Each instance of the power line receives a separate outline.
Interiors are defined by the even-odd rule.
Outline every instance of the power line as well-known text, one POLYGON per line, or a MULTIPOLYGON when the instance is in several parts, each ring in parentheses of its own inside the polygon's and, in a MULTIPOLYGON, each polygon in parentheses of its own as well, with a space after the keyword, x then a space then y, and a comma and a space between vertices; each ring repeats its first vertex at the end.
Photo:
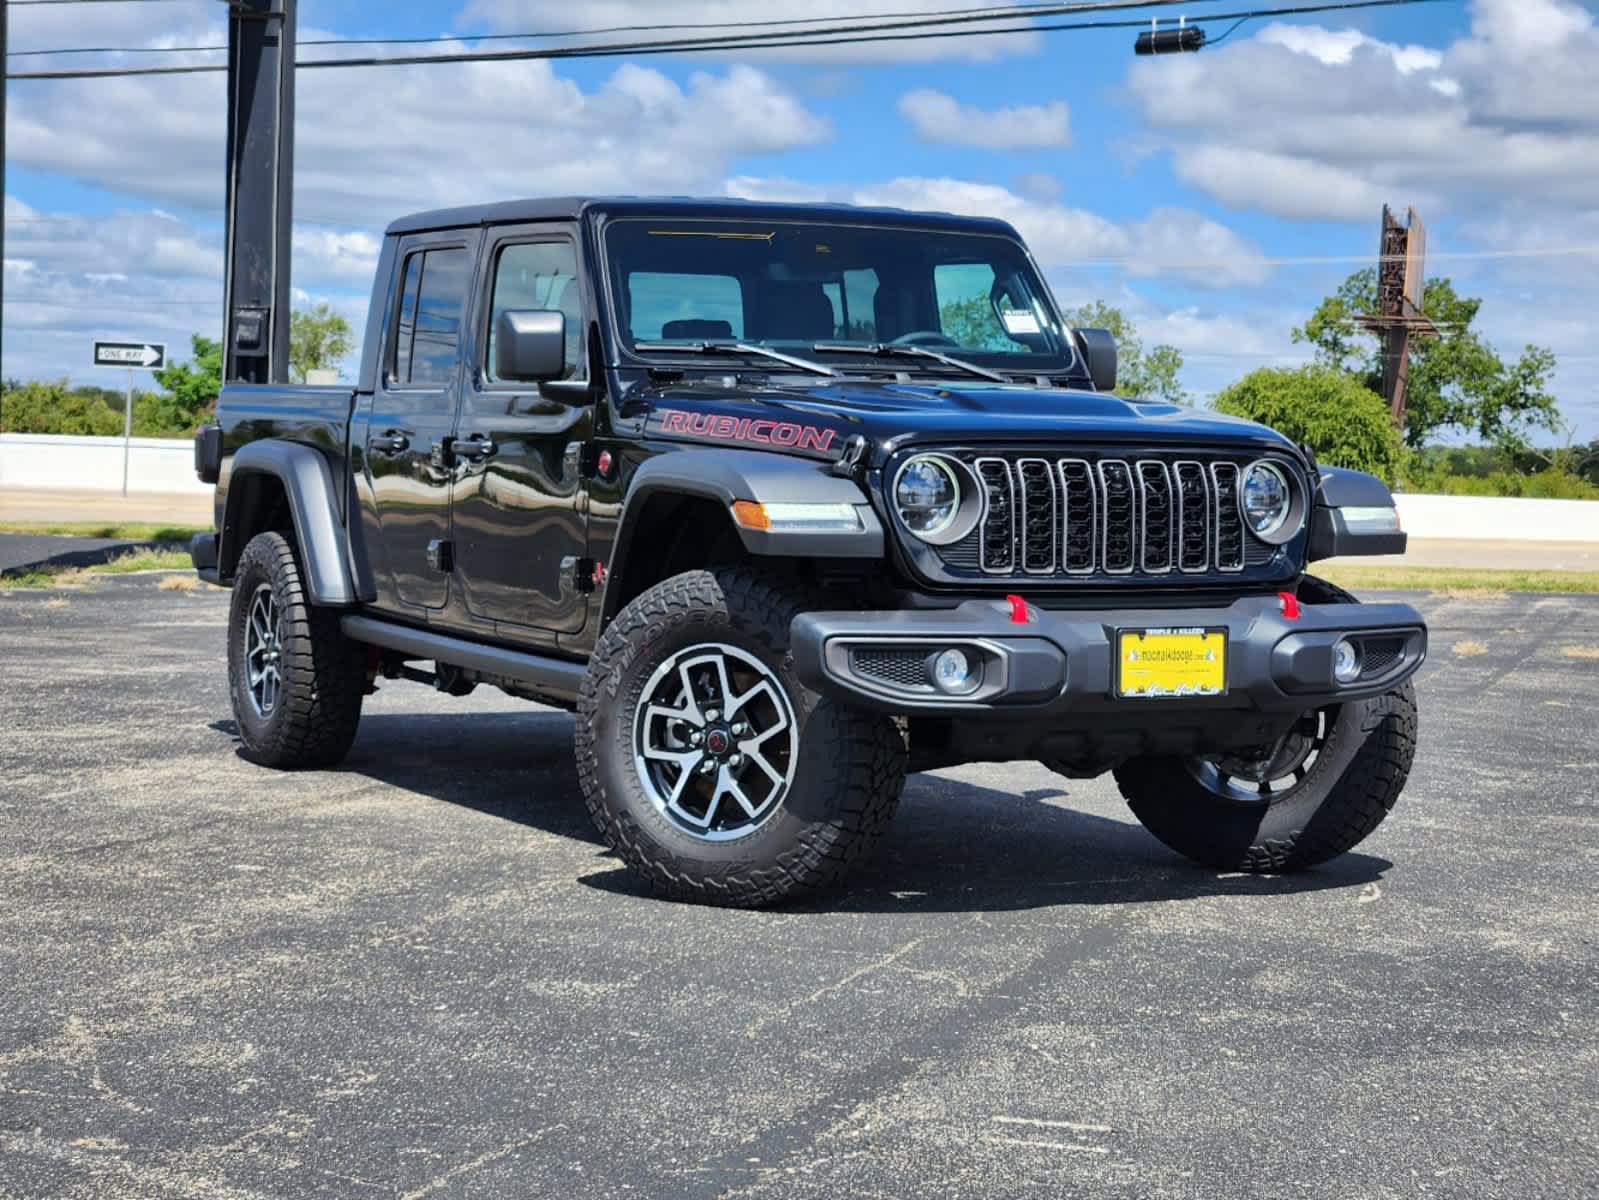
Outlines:
MULTIPOLYGON (((846 37, 832 36, 846 27, 836 27, 821 36, 806 30, 764 35, 732 35, 720 38, 680 39, 428 55, 371 56, 364 58, 327 58, 296 62, 303 69, 618 57, 908 41, 1095 29, 1142 28, 1146 20, 1125 20, 1037 23, 1001 28, 923 29, 912 32, 888 33, 883 30, 905 28, 908 23, 855 27, 868 31, 846 37)), ((1281 16, 1450 2, 1461 0, 1336 0, 1332 2, 1205 15, 1203 21, 1250 20, 1281 16)), ((66 70, 7 73, 9 79, 67 79, 210 73, 225 71, 225 64, 66 70)), ((1148 8, 1148 2, 1083 5, 1065 11, 1148 8)), ((1165 5, 1182 0, 1156 0, 1165 5)))
MULTIPOLYGON (((912 29, 922 27, 990 22, 1095 11, 1162 8, 1187 3, 1214 3, 1218 0, 1077 0, 1068 4, 1057 0, 1028 0, 1024 3, 976 8, 860 14, 847 17, 770 19, 746 21, 621 25, 566 30, 480 35, 452 35, 400 38, 332 38, 297 40, 299 46, 413 45, 560 38, 632 32, 657 32, 673 30, 736 30, 797 25, 809 27, 761 34, 728 34, 718 37, 686 38, 660 44, 720 43, 726 41, 775 41, 803 36, 827 36, 876 29, 912 29)), ((8 57, 80 53, 202 53, 226 51, 225 45, 185 47, 92 48, 22 51, 8 57)))
MULTIPOLYGON (((997 8, 992 4, 977 8, 864 13, 843 17, 814 17, 736 21, 635 24, 496 34, 400 37, 297 39, 298 46, 412 45, 562 38, 636 32, 739 29, 805 25, 824 33, 842 22, 885 21, 888 28, 905 28, 920 25, 952 23, 957 17, 980 21, 1013 20, 1020 16, 1054 15, 1114 6, 1089 3, 1062 4, 1057 0, 1026 0, 997 8)), ((11 51, 6 57, 31 57, 70 54, 160 54, 226 52, 226 44, 158 47, 81 47, 11 51)), ((1121 7, 1160 7, 1183 3, 1215 3, 1219 0, 1148 0, 1141 4, 1129 4, 1121 7)), ((75 0, 49 0, 53 3, 69 3, 75 0)), ((807 31, 789 31, 789 37, 807 31)))
POLYGON ((55 5, 85 3, 168 3, 191 2, 193 0, 9 0, 9 6, 13 8, 20 7, 42 5, 55 5))

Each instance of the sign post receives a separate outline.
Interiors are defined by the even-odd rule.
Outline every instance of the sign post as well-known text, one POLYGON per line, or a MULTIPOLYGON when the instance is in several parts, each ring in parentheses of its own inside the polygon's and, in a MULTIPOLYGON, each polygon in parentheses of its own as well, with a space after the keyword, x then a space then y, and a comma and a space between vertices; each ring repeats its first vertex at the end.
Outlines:
POLYGON ((134 393, 134 369, 141 368, 155 371, 166 366, 166 345, 161 343, 96 341, 93 346, 93 364, 98 367, 121 367, 127 370, 127 386, 124 419, 124 453, 122 495, 128 496, 134 393))

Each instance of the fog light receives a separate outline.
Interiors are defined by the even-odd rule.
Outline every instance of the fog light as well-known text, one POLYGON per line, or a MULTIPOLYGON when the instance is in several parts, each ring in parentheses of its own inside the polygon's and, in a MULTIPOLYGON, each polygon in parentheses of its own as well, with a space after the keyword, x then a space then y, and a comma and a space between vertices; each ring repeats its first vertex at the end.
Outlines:
POLYGON ((933 666, 933 673, 936 684, 942 690, 948 693, 958 693, 968 689, 972 674, 972 665, 966 654, 958 649, 951 648, 938 655, 933 666))
POLYGON ((1362 671, 1361 655, 1355 645, 1347 639, 1341 639, 1335 644, 1333 671, 1336 680, 1342 684, 1351 684, 1358 680, 1362 671))

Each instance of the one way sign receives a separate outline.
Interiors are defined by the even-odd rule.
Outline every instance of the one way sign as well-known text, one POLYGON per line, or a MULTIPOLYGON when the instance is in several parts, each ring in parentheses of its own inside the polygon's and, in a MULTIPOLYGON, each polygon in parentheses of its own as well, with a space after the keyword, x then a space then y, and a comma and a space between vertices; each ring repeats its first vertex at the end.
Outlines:
POLYGON ((155 370, 164 368, 166 361, 166 346, 160 343, 95 341, 93 345, 93 361, 95 366, 108 367, 140 368, 155 370))

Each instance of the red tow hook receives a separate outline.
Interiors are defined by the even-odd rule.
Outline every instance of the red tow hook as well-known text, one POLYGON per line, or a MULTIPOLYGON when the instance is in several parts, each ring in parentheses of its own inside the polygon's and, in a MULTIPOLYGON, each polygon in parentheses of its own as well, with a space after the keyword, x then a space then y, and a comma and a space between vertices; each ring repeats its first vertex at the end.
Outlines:
POLYGON ((1028 605, 1024 598, 1018 595, 1012 594, 1006 597, 1011 609, 1010 619, 1011 623, 1021 625, 1030 623, 1030 615, 1028 605))
POLYGON ((1299 600, 1294 593, 1285 591, 1277 593, 1283 616, 1290 621, 1298 620, 1301 615, 1301 608, 1299 600))

